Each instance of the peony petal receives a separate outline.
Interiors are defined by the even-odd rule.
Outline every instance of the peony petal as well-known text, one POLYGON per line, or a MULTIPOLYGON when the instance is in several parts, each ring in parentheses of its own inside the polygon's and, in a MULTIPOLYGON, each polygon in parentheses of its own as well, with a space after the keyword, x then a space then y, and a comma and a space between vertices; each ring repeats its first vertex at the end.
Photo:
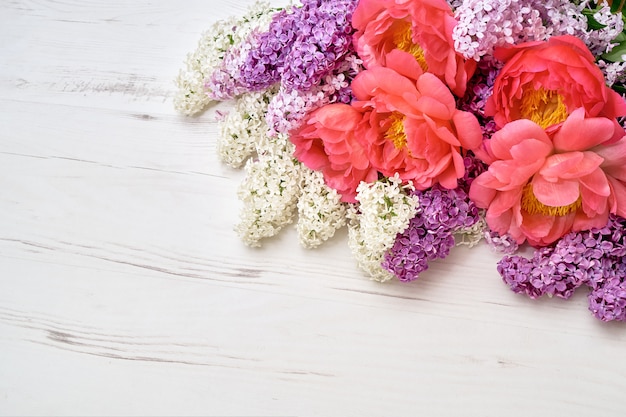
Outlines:
POLYGON ((567 206, 576 202, 580 196, 580 189, 579 182, 574 180, 559 180, 556 182, 550 182, 540 175, 536 175, 531 182, 532 187, 532 191, 537 200, 546 206, 557 207, 567 206))
POLYGON ((548 180, 555 181, 559 178, 564 179, 573 179, 588 175, 598 169, 604 160, 602 157, 593 152, 569 152, 567 153, 552 155, 545 159, 545 164, 539 172, 542 176, 548 180))
POLYGON ((553 140, 555 149, 560 152, 577 151, 584 151, 607 141, 613 137, 614 131, 613 121, 607 118, 598 117, 590 118, 585 118, 585 110, 582 108, 578 108, 570 114, 561 127, 555 135, 553 140))
POLYGON ((512 145, 510 149, 510 155, 515 162, 520 165, 534 165, 539 164, 539 166, 543 165, 545 161, 545 157, 551 153, 552 149, 551 145, 536 139, 526 139, 512 145))
POLYGON ((452 118, 457 135, 462 147, 467 150, 475 150, 481 146, 483 137, 480 125, 477 119, 472 113, 463 111, 456 111, 452 118))
POLYGON ((494 53, 494 57, 502 62, 506 62, 510 60, 517 55, 520 50, 528 49, 534 46, 540 46, 544 44, 544 42, 538 41, 534 41, 532 42, 527 42, 518 44, 513 46, 499 47, 495 49, 494 53))
POLYGON ((519 149, 518 157, 523 157, 526 159, 538 159, 546 157, 552 151, 552 142, 543 129, 535 123, 526 119, 520 119, 507 124, 493 135, 490 142, 491 151, 497 159, 512 159, 511 148, 516 145, 524 143, 523 147, 519 149))
POLYGON ((566 234, 572 230, 576 215, 574 212, 564 216, 552 217, 537 215, 527 217, 521 227, 527 237, 528 241, 532 246, 539 247, 551 245, 566 234), (544 228, 540 223, 543 217, 544 223, 550 224, 550 228, 544 228))
POLYGON ((626 218, 626 184, 613 178, 608 177, 608 180, 610 184, 612 192, 610 197, 611 207, 611 212, 616 214, 623 218, 626 218))
POLYGON ((598 196, 607 197, 610 195, 610 188, 608 180, 606 174, 602 170, 598 169, 587 175, 580 177, 579 181, 582 187, 592 192, 598 196))
POLYGON ((428 73, 425 73, 417 79, 417 87, 422 96, 430 97, 440 103, 442 103, 437 107, 438 113, 432 113, 425 108, 424 113, 430 114, 443 119, 450 119, 456 109, 455 99, 448 88, 442 81, 432 74, 428 73), (436 115, 443 111, 440 109, 447 109, 439 116, 436 115))
POLYGON ((488 208, 498 192, 488 184, 494 179, 490 172, 484 172, 477 177, 471 184, 469 194, 470 199, 480 208, 488 208))
POLYGON ((604 210, 603 212, 597 213, 590 217, 585 214, 586 213, 580 211, 576 213, 572 226, 572 230, 575 231, 589 230, 593 228, 601 228, 607 225, 609 212, 608 210, 604 210))
POLYGON ((355 129, 363 117, 363 114, 348 104, 336 103, 326 105, 314 111, 311 115, 310 123, 317 123, 322 126, 333 130, 347 132, 355 129))
POLYGON ((447 189, 454 189, 458 187, 458 180, 459 176, 453 164, 449 164, 447 168, 436 177, 437 180, 441 186, 447 189))
POLYGON ((415 57, 409 53, 395 48, 386 55, 386 66, 394 70, 399 74, 413 80, 417 80, 424 72, 415 57))
POLYGON ((428 133, 432 139, 428 142, 438 142, 442 141, 457 148, 461 146, 461 144, 458 139, 453 133, 450 129, 451 127, 447 121, 440 121, 434 120, 428 115, 424 114, 422 117, 429 129, 428 133))
POLYGON ((607 197, 596 194, 592 191, 584 187, 581 187, 582 210, 576 210, 579 212, 583 212, 587 216, 592 217, 596 216, 600 213, 607 211, 609 207, 608 205, 609 201, 607 197))
POLYGON ((328 157, 324 150, 323 142, 318 139, 311 142, 311 146, 300 148, 295 141, 296 149, 294 152, 294 157, 301 161, 304 165, 313 170, 319 170, 328 165, 328 157))
POLYGON ((371 1, 366 1, 360 2, 359 7, 356 8, 353 14, 352 21, 354 27, 358 29, 362 29, 368 24, 373 21, 376 16, 380 15, 385 6, 383 1, 369 0, 371 1))
POLYGON ((452 163, 454 167, 455 171, 455 174, 457 179, 463 177, 465 173, 465 162, 463 157, 460 153, 456 152, 452 151, 454 152, 451 152, 452 158, 452 163))
POLYGON ((623 137, 622 139, 615 143, 609 145, 605 145, 594 148, 594 150, 598 155, 604 159, 601 167, 606 174, 622 181, 626 181, 626 137, 623 137))
POLYGON ((374 96, 381 93, 385 93, 393 95, 399 98, 407 94, 415 97, 419 96, 413 81, 399 74, 395 71, 391 69, 382 67, 375 67, 361 72, 356 76, 351 85, 354 94, 357 99, 363 101, 369 100, 374 96))
POLYGON ((517 206, 512 209, 500 214, 496 216, 491 215, 489 210, 486 211, 485 219, 490 229, 501 235, 509 234, 518 244, 523 244, 527 237, 522 232, 519 227, 520 222, 517 219, 517 212, 518 208, 517 206))
POLYGON ((509 210, 516 205, 520 201, 522 193, 522 189, 518 188, 513 190, 505 191, 498 192, 492 201, 489 207, 489 210, 492 215, 496 215, 501 214, 509 210))
POLYGON ((497 187, 498 190, 508 190, 514 188, 523 187, 533 176, 541 165, 541 161, 534 165, 520 165, 513 161, 495 161, 489 168, 489 170, 493 175, 502 185, 497 187))
POLYGON ((539 170, 540 175, 554 182, 559 178, 562 178, 562 174, 575 170, 584 158, 583 152, 570 152, 567 153, 552 155, 545 159, 545 162, 540 171, 539 170))
POLYGON ((569 216, 556 217, 552 216, 547 216, 540 214, 534 214, 524 213, 520 228, 526 237, 527 241, 533 246, 544 246, 548 245, 564 235, 570 229, 573 222, 573 215, 569 216))
MULTIPOLYGON (((433 118, 447 120, 451 118, 454 111, 454 109, 451 109, 446 105, 437 99, 429 96, 421 96, 417 101, 415 105, 417 110, 421 113, 426 114, 433 118)), ((419 116, 419 113, 414 113, 414 115, 419 116)))

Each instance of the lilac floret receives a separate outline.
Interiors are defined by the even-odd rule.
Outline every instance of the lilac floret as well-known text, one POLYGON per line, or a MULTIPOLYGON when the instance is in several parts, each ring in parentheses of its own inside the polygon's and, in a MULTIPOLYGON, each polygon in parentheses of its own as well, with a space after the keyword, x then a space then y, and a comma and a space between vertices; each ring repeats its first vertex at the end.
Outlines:
POLYGON ((256 46, 251 49, 243 61, 237 73, 233 74, 245 88, 251 91, 257 91, 268 87, 280 80, 280 70, 285 64, 285 57, 287 52, 296 38, 298 30, 298 8, 294 13, 290 13, 286 10, 277 13, 270 24, 268 31, 258 34, 256 38, 250 41, 256 46))
POLYGON ((603 321, 626 320, 626 265, 623 258, 626 253, 626 220, 615 215, 611 215, 606 226, 585 231, 568 233, 553 246, 536 249, 532 258, 528 259, 520 256, 506 256, 498 264, 498 270, 503 280, 514 292, 525 294, 531 298, 537 298, 545 294, 567 299, 573 294, 575 290, 584 284, 591 288, 589 299, 589 308, 595 317, 603 321))
MULTIPOLYGON (((227 66, 226 70, 233 78, 232 84, 222 88, 228 93, 242 91, 257 91, 265 89, 279 82, 288 90, 306 91, 319 84, 322 79, 333 71, 344 56, 353 51, 351 18, 358 0, 320 0, 318 1, 303 1, 301 7, 294 7, 283 10, 275 15, 267 31, 254 34, 243 48, 233 48, 233 54, 241 54, 241 50, 245 50, 245 55, 235 59, 224 57, 225 67, 230 61, 238 64, 227 66)), ((219 80, 215 76, 209 83, 217 81, 223 82, 227 77, 221 76, 219 80)), ((209 85, 214 90, 221 87, 209 85)))
POLYGON ((420 273, 428 269, 428 262, 435 259, 447 257, 455 242, 453 234, 456 229, 473 226, 479 219, 478 209, 461 188, 450 190, 445 189, 437 185, 426 191, 414 191, 413 194, 419 197, 419 205, 416 216, 410 220, 408 228, 396 238, 395 244, 385 256, 382 267, 391 272, 402 281, 411 281, 417 279, 420 273))
POLYGON ((497 264, 497 269, 504 281, 515 293, 524 294, 533 299, 540 297, 543 293, 542 289, 534 286, 531 282, 531 275, 533 270, 533 266, 530 260, 524 257, 515 255, 516 256, 506 256, 497 264))
POLYGON ((488 229, 484 231, 483 235, 488 245, 496 252, 504 254, 511 255, 515 253, 519 249, 519 245, 515 239, 509 234, 500 235, 496 232, 488 229))
POLYGON ((626 265, 622 262, 606 270, 603 278, 591 292, 588 297, 589 305, 589 309, 595 317, 603 321, 626 321, 626 265))

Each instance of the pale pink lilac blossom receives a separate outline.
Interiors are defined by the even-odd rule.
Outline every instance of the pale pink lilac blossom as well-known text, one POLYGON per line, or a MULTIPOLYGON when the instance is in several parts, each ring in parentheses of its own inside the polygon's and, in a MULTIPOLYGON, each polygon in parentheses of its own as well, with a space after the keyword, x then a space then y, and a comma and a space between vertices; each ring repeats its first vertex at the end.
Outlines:
POLYGON ((599 60, 598 63, 599 68, 601 69, 604 75, 606 82, 609 87, 617 83, 621 83, 622 84, 626 82, 626 54, 622 56, 623 62, 607 62, 603 60, 599 60))
POLYGON ((567 34, 580 36, 586 34, 587 24, 586 18, 578 9, 576 5, 567 0, 466 0, 455 9, 455 16, 459 22, 452 32, 456 50, 467 58, 478 60, 484 56, 492 54, 496 47, 534 40, 545 40, 554 35, 567 34))
MULTIPOLYGON (((592 53, 597 56, 610 52, 616 44, 615 39, 624 30, 624 23, 621 12, 617 13, 612 13, 611 8, 606 2, 592 15, 595 21, 604 26, 604 28, 593 30, 588 30, 583 34, 579 35, 589 48, 592 53)), ((590 2, 586 1, 579 4, 579 10, 590 2)))

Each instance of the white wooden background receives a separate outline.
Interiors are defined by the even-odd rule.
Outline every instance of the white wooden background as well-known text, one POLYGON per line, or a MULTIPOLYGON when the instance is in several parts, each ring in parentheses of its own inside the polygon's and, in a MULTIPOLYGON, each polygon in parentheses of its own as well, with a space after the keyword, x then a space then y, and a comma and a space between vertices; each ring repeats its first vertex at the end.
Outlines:
POLYGON ((213 20, 242 13, 252 0, 158 1, 5 0, 0 2, 0 415, 388 416, 525 416, 626 415, 626 324, 598 322, 587 310, 585 290, 570 300, 528 300, 509 291, 494 269, 498 257, 486 248, 456 249, 447 262, 437 263, 414 284, 380 284, 367 280, 354 265, 344 232, 324 248, 313 252, 300 248, 293 227, 261 249, 247 249, 231 230, 238 219, 239 204, 235 192, 243 173, 220 165, 215 156, 216 127, 212 110, 193 120, 177 115, 172 108, 173 80, 186 55, 213 20))

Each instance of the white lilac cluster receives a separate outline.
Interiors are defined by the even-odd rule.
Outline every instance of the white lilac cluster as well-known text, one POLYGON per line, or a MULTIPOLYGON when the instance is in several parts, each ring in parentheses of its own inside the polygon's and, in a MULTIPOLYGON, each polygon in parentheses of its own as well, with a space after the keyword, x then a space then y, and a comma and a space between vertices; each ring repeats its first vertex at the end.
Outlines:
POLYGON ((468 0, 458 4, 455 13, 458 23, 454 29, 453 36, 456 50, 468 59, 478 60, 483 56, 491 54, 495 47, 535 40, 544 40, 554 35, 560 34, 581 35, 586 33, 587 19, 580 11, 576 5, 567 0, 468 0))
POLYGON ((242 207, 240 223, 236 225, 235 230, 244 242, 250 246, 259 246, 262 239, 276 235, 286 225, 292 223, 297 211, 297 203, 300 193, 301 164, 292 158, 293 146, 286 135, 279 135, 272 137, 265 135, 257 139, 257 159, 248 159, 245 166, 246 176, 239 189, 238 195, 242 203, 242 207))
POLYGON ((269 3, 258 2, 249 8, 246 14, 238 17, 234 16, 216 22, 206 31, 202 35, 195 50, 187 55, 184 65, 175 80, 177 90, 173 100, 175 109, 184 115, 193 115, 202 111, 211 101, 205 87, 206 79, 221 65, 227 51, 234 45, 241 44, 253 30, 261 30, 269 26, 270 21, 275 10, 269 7, 269 3))
POLYGON ((347 204, 340 201, 341 195, 335 190, 327 186, 321 172, 310 170, 302 165, 301 174, 301 195, 297 203, 298 213, 297 229, 301 245, 307 248, 315 248, 333 236, 337 230, 346 224, 347 204))
POLYGON ((382 262, 386 253, 391 249, 395 242, 397 234, 404 232, 409 225, 410 220, 415 216, 418 205, 418 198, 409 194, 413 187, 403 184, 397 175, 371 184, 363 182, 358 186, 356 199, 359 203, 358 208, 352 205, 348 211, 349 222, 348 226, 349 246, 359 266, 375 280, 383 282, 394 278, 394 274, 382 268, 382 262))
POLYGON ((236 99, 234 109, 227 114, 220 123, 220 130, 217 143, 217 150, 219 158, 228 165, 235 168, 241 167, 246 160, 254 154, 260 137, 267 134, 268 128, 265 117, 269 102, 275 93, 275 89, 269 89, 265 91, 245 93, 236 99))
POLYGON ((337 230, 346 224, 346 216, 347 204, 340 201, 341 196, 337 192, 326 185, 320 172, 310 170, 292 157, 293 145, 286 135, 280 134, 271 136, 259 134, 256 138, 256 159, 248 159, 245 166, 246 176, 239 189, 238 196, 242 202, 241 219, 234 229, 247 245, 257 247, 261 245, 261 240, 275 235, 285 226, 293 222, 297 214, 297 229, 302 246, 309 248, 317 247, 334 235, 337 230))

